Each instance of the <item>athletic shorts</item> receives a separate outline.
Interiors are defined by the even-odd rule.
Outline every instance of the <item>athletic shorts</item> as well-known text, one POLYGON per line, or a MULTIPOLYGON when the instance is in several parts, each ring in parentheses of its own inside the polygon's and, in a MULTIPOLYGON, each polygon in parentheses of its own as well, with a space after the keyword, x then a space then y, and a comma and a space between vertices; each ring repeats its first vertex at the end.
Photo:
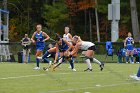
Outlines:
POLYGON ((43 51, 44 50, 44 46, 40 47, 36 47, 36 50, 39 51, 43 51))
POLYGON ((92 50, 95 51, 96 49, 96 47, 94 46, 92 46, 88 48, 88 50, 92 50))
POLYGON ((133 45, 127 45, 126 48, 128 50, 133 50, 134 46, 133 48, 133 45))

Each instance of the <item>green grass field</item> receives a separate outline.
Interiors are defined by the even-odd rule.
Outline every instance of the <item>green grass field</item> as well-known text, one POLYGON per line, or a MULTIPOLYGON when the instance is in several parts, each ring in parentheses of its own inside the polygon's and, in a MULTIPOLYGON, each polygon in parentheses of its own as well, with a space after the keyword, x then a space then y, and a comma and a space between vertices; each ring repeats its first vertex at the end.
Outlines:
MULTIPOLYGON (((0 63, 0 93, 139 93, 140 91, 140 81, 136 81, 129 78, 129 75, 136 73, 138 68, 138 64, 124 64, 110 63, 106 63, 105 66, 104 70, 102 72, 99 70, 99 66, 96 64, 92 64, 93 66, 93 72, 86 72, 82 71, 86 68, 86 64, 82 63, 75 63, 75 65, 77 70, 78 71, 74 72, 69 69, 68 68, 69 64, 63 64, 55 71, 50 71, 46 72, 42 70, 32 70, 35 65, 35 63, 26 64, 14 63, 10 63, 6 62, 8 63, 0 63)), ((45 66, 47 64, 41 63, 41 67, 45 66)))

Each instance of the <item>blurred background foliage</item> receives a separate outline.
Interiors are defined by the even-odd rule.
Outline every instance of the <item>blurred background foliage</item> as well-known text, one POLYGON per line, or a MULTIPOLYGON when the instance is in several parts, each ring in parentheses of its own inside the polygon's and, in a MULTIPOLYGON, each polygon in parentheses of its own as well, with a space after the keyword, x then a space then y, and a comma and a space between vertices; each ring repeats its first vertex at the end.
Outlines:
MULTIPOLYGON (((52 38, 54 35, 54 33, 58 33, 62 35, 64 32, 64 26, 69 26, 71 30, 72 35, 76 35, 74 34, 80 35, 82 39, 86 40, 90 40, 90 33, 93 36, 92 41, 97 41, 96 24, 95 8, 96 6, 98 10, 98 14, 100 31, 101 42, 105 41, 110 40, 111 36, 111 29, 110 22, 107 18, 108 14, 108 4, 111 3, 111 0, 97 0, 98 3, 95 3, 95 0, 8 0, 8 9, 10 12, 10 18, 9 35, 10 41, 20 41, 22 37, 23 37, 25 33, 29 34, 30 38, 35 29, 35 25, 39 23, 43 24, 43 31, 47 32, 52 38), (92 33, 90 31, 90 24, 92 29, 92 33), (90 22, 91 19, 91 24, 90 22)), ((120 37, 118 41, 123 41, 123 40, 126 36, 128 31, 132 31, 131 23, 130 2, 129 0, 120 0, 121 2, 121 15, 119 37, 120 37)), ((140 0, 135 0, 137 1, 137 5, 138 15, 140 16, 139 11, 140 13, 140 0)), ((0 6, 1 9, 3 7, 1 6, 0 6)), ((2 3, 2 0, 1 1, 0 3, 2 3)))

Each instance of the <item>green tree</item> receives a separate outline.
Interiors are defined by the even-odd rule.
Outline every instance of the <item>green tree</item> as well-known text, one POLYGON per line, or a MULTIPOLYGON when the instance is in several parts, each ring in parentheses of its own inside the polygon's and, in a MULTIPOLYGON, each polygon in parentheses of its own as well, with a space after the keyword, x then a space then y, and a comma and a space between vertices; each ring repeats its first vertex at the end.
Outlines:
POLYGON ((68 24, 69 17, 65 3, 64 4, 63 0, 59 0, 59 2, 46 3, 44 6, 44 11, 43 9, 44 12, 42 16, 45 20, 45 24, 46 24, 48 28, 60 34, 64 33, 63 32, 64 26, 68 24))

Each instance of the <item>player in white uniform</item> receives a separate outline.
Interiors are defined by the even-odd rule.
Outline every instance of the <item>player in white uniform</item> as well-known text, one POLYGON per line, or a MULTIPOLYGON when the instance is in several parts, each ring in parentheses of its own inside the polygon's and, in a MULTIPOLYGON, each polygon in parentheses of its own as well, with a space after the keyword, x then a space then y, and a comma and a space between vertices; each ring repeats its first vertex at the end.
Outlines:
POLYGON ((79 49, 84 50, 86 51, 85 56, 86 59, 85 60, 86 64, 87 62, 88 68, 85 70, 83 71, 92 71, 92 66, 90 60, 92 60, 98 64, 99 64, 101 72, 103 70, 104 64, 105 63, 102 63, 93 57, 94 56, 94 52, 96 49, 95 48, 95 44, 91 42, 86 41, 82 41, 80 37, 78 36, 74 36, 73 39, 73 43, 77 44, 75 45, 75 49, 70 53, 70 57, 71 56, 77 52, 78 52, 79 49))
POLYGON ((73 41, 72 40, 72 36, 69 32, 69 27, 65 27, 65 31, 64 29, 65 33, 63 36, 63 38, 69 42, 73 41))
MULTIPOLYGON (((64 30, 65 34, 63 35, 63 39, 64 39, 70 43, 72 46, 72 35, 68 32, 70 31, 69 27, 66 26, 64 30)), ((72 64, 69 64, 71 65, 67 68, 72 68, 76 71, 77 70, 73 68, 74 66, 74 58, 73 56, 71 61, 73 61, 72 64)))

